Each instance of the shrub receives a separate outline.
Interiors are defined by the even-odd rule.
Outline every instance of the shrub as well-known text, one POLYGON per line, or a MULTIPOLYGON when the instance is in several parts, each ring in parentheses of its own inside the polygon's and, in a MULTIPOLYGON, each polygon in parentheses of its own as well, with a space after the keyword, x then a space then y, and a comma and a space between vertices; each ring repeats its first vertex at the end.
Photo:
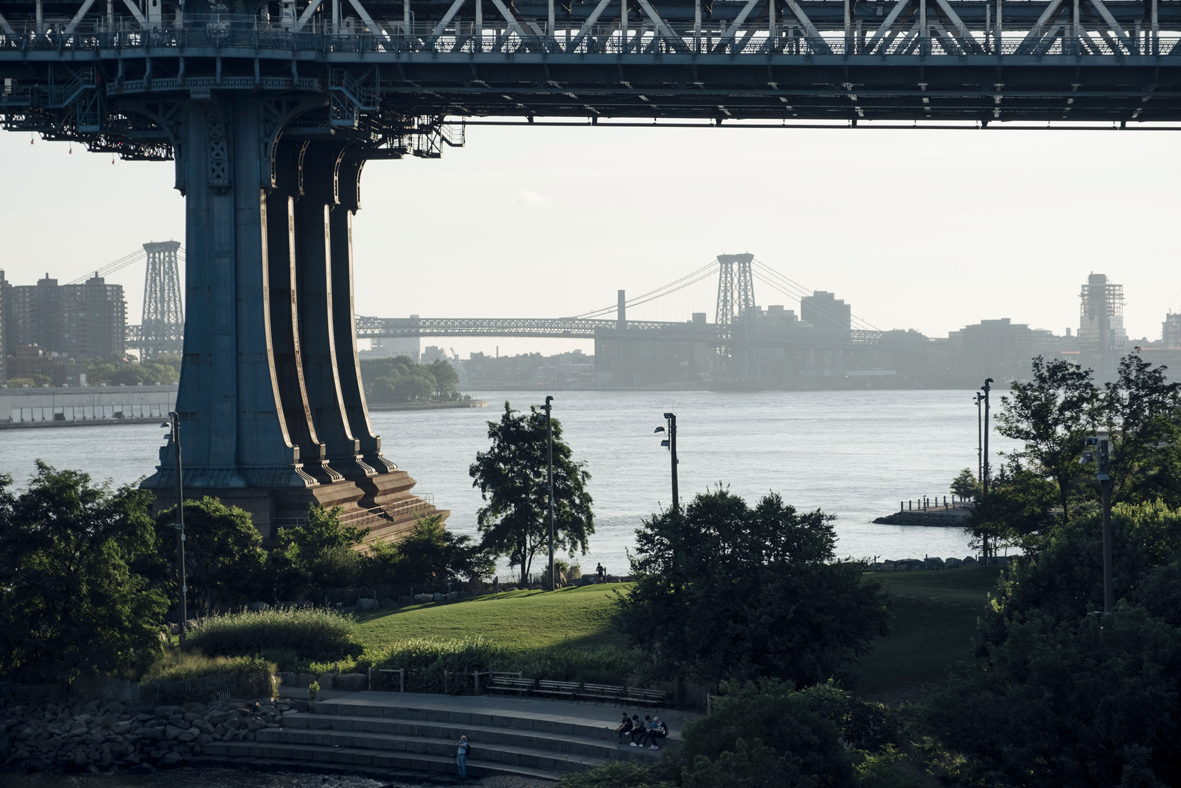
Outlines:
MULTIPOLYGON (((446 641, 415 639, 400 641, 387 648, 365 653, 351 668, 362 672, 370 668, 406 669, 406 690, 417 692, 444 692, 444 671, 469 676, 453 678, 447 686, 448 691, 455 693, 472 690, 470 674, 476 671, 521 671, 526 677, 565 681, 579 681, 609 683, 626 683, 636 659, 634 653, 612 647, 584 648, 561 646, 525 653, 513 651, 480 638, 446 641)), ((374 689, 391 689, 399 680, 391 674, 374 674, 374 689)), ((332 669, 333 665, 320 663, 311 666, 311 671, 332 669)))
POLYGON ((214 616, 200 620, 191 630, 188 637, 190 646, 210 655, 251 655, 278 650, 293 651, 303 658, 328 660, 359 655, 363 649, 357 638, 357 625, 354 619, 332 611, 313 609, 278 609, 266 611, 214 616))
POLYGON ((148 683, 189 679, 216 674, 227 674, 240 675, 250 673, 272 673, 275 669, 275 665, 264 658, 256 657, 208 657, 201 652, 172 650, 165 653, 164 657, 152 664, 141 678, 141 682, 148 683))
POLYGON ((623 786, 630 788, 673 788, 675 783, 661 780, 656 769, 640 763, 624 761, 613 761, 589 771, 568 774, 557 784, 556 788, 619 788, 623 786))

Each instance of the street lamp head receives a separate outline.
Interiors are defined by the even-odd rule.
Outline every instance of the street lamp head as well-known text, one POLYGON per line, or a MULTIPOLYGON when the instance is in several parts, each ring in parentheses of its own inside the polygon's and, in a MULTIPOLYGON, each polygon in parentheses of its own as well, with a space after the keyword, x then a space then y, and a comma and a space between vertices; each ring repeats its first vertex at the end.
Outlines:
POLYGON ((674 414, 670 412, 667 412, 663 414, 664 418, 669 419, 675 418, 675 414, 674 414))
POLYGON ((657 426, 659 427, 655 428, 654 433, 660 433, 665 431, 665 427, 661 426, 657 426))
POLYGON ((552 396, 547 395, 545 399, 546 406, 548 407, 549 405, 555 398, 552 396))

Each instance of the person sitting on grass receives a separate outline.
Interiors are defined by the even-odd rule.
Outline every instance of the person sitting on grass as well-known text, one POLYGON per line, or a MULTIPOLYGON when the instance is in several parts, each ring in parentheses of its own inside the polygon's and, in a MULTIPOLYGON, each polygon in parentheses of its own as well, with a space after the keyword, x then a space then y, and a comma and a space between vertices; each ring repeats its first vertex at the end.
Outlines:
POLYGON ((668 736, 668 728, 666 724, 655 717, 647 739, 649 743, 649 748, 654 750, 659 749, 658 742, 668 736))
POLYGON ((649 728, 651 721, 651 715, 646 715, 642 723, 639 722, 638 715, 634 715, 633 720, 635 726, 632 731, 632 741, 631 746, 635 746, 644 747, 646 743, 649 732, 649 728))
POLYGON ((615 729, 618 735, 619 744, 622 745, 624 736, 628 734, 633 729, 633 725, 632 721, 625 712, 623 712, 621 724, 615 729))

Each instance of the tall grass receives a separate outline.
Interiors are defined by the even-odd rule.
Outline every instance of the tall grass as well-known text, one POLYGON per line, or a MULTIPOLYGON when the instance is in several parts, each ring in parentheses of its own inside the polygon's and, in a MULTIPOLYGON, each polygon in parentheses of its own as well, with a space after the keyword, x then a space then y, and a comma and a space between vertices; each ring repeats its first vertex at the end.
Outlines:
POLYGON ((286 651, 295 652, 300 658, 308 660, 326 660, 360 655, 363 649, 357 635, 358 625, 352 618, 332 611, 313 609, 279 609, 214 616, 200 620, 189 632, 188 641, 191 646, 211 656, 245 656, 286 651))
POLYGON ((145 683, 191 679, 216 674, 226 674, 239 675, 250 673, 272 673, 275 669, 275 665, 267 660, 259 657, 209 657, 199 652, 172 650, 166 650, 163 656, 149 667, 140 680, 145 683))

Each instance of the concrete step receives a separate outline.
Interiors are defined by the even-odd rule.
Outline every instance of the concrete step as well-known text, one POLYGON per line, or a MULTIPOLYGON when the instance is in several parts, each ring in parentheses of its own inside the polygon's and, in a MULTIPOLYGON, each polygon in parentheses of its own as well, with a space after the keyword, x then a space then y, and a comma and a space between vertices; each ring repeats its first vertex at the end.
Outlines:
MULTIPOLYGON (((456 774, 455 757, 431 755, 423 753, 393 752, 359 748, 248 742, 218 743, 204 745, 205 756, 311 762, 319 764, 335 764, 343 766, 388 769, 403 769, 440 774, 456 774)), ((559 780, 565 772, 554 771, 526 764, 506 764, 474 759, 467 762, 468 777, 486 777, 502 775, 518 775, 553 781, 559 780)))
POLYGON ((589 729, 574 735, 565 735, 503 725, 458 724, 447 722, 426 722, 418 720, 350 715, 333 715, 302 713, 295 712, 283 715, 284 729, 326 732, 375 734, 390 737, 418 737, 450 743, 465 734, 474 746, 508 746, 616 760, 657 758, 658 752, 618 744, 618 735, 603 726, 583 726, 589 729), (603 733, 609 734, 608 739, 600 737, 603 733), (600 735, 589 736, 588 732, 600 735))
MULTIPOLYGON (((418 736, 327 730, 303 730, 283 728, 260 730, 257 735, 259 744, 307 745, 423 754, 445 757, 451 756, 454 749, 453 738, 427 738, 418 736)), ((469 736, 474 753, 480 760, 506 764, 531 766, 557 772, 583 771, 608 760, 633 759, 647 755, 657 755, 655 751, 640 750, 636 748, 603 749, 596 753, 564 752, 518 744, 491 744, 473 739, 469 736)))

